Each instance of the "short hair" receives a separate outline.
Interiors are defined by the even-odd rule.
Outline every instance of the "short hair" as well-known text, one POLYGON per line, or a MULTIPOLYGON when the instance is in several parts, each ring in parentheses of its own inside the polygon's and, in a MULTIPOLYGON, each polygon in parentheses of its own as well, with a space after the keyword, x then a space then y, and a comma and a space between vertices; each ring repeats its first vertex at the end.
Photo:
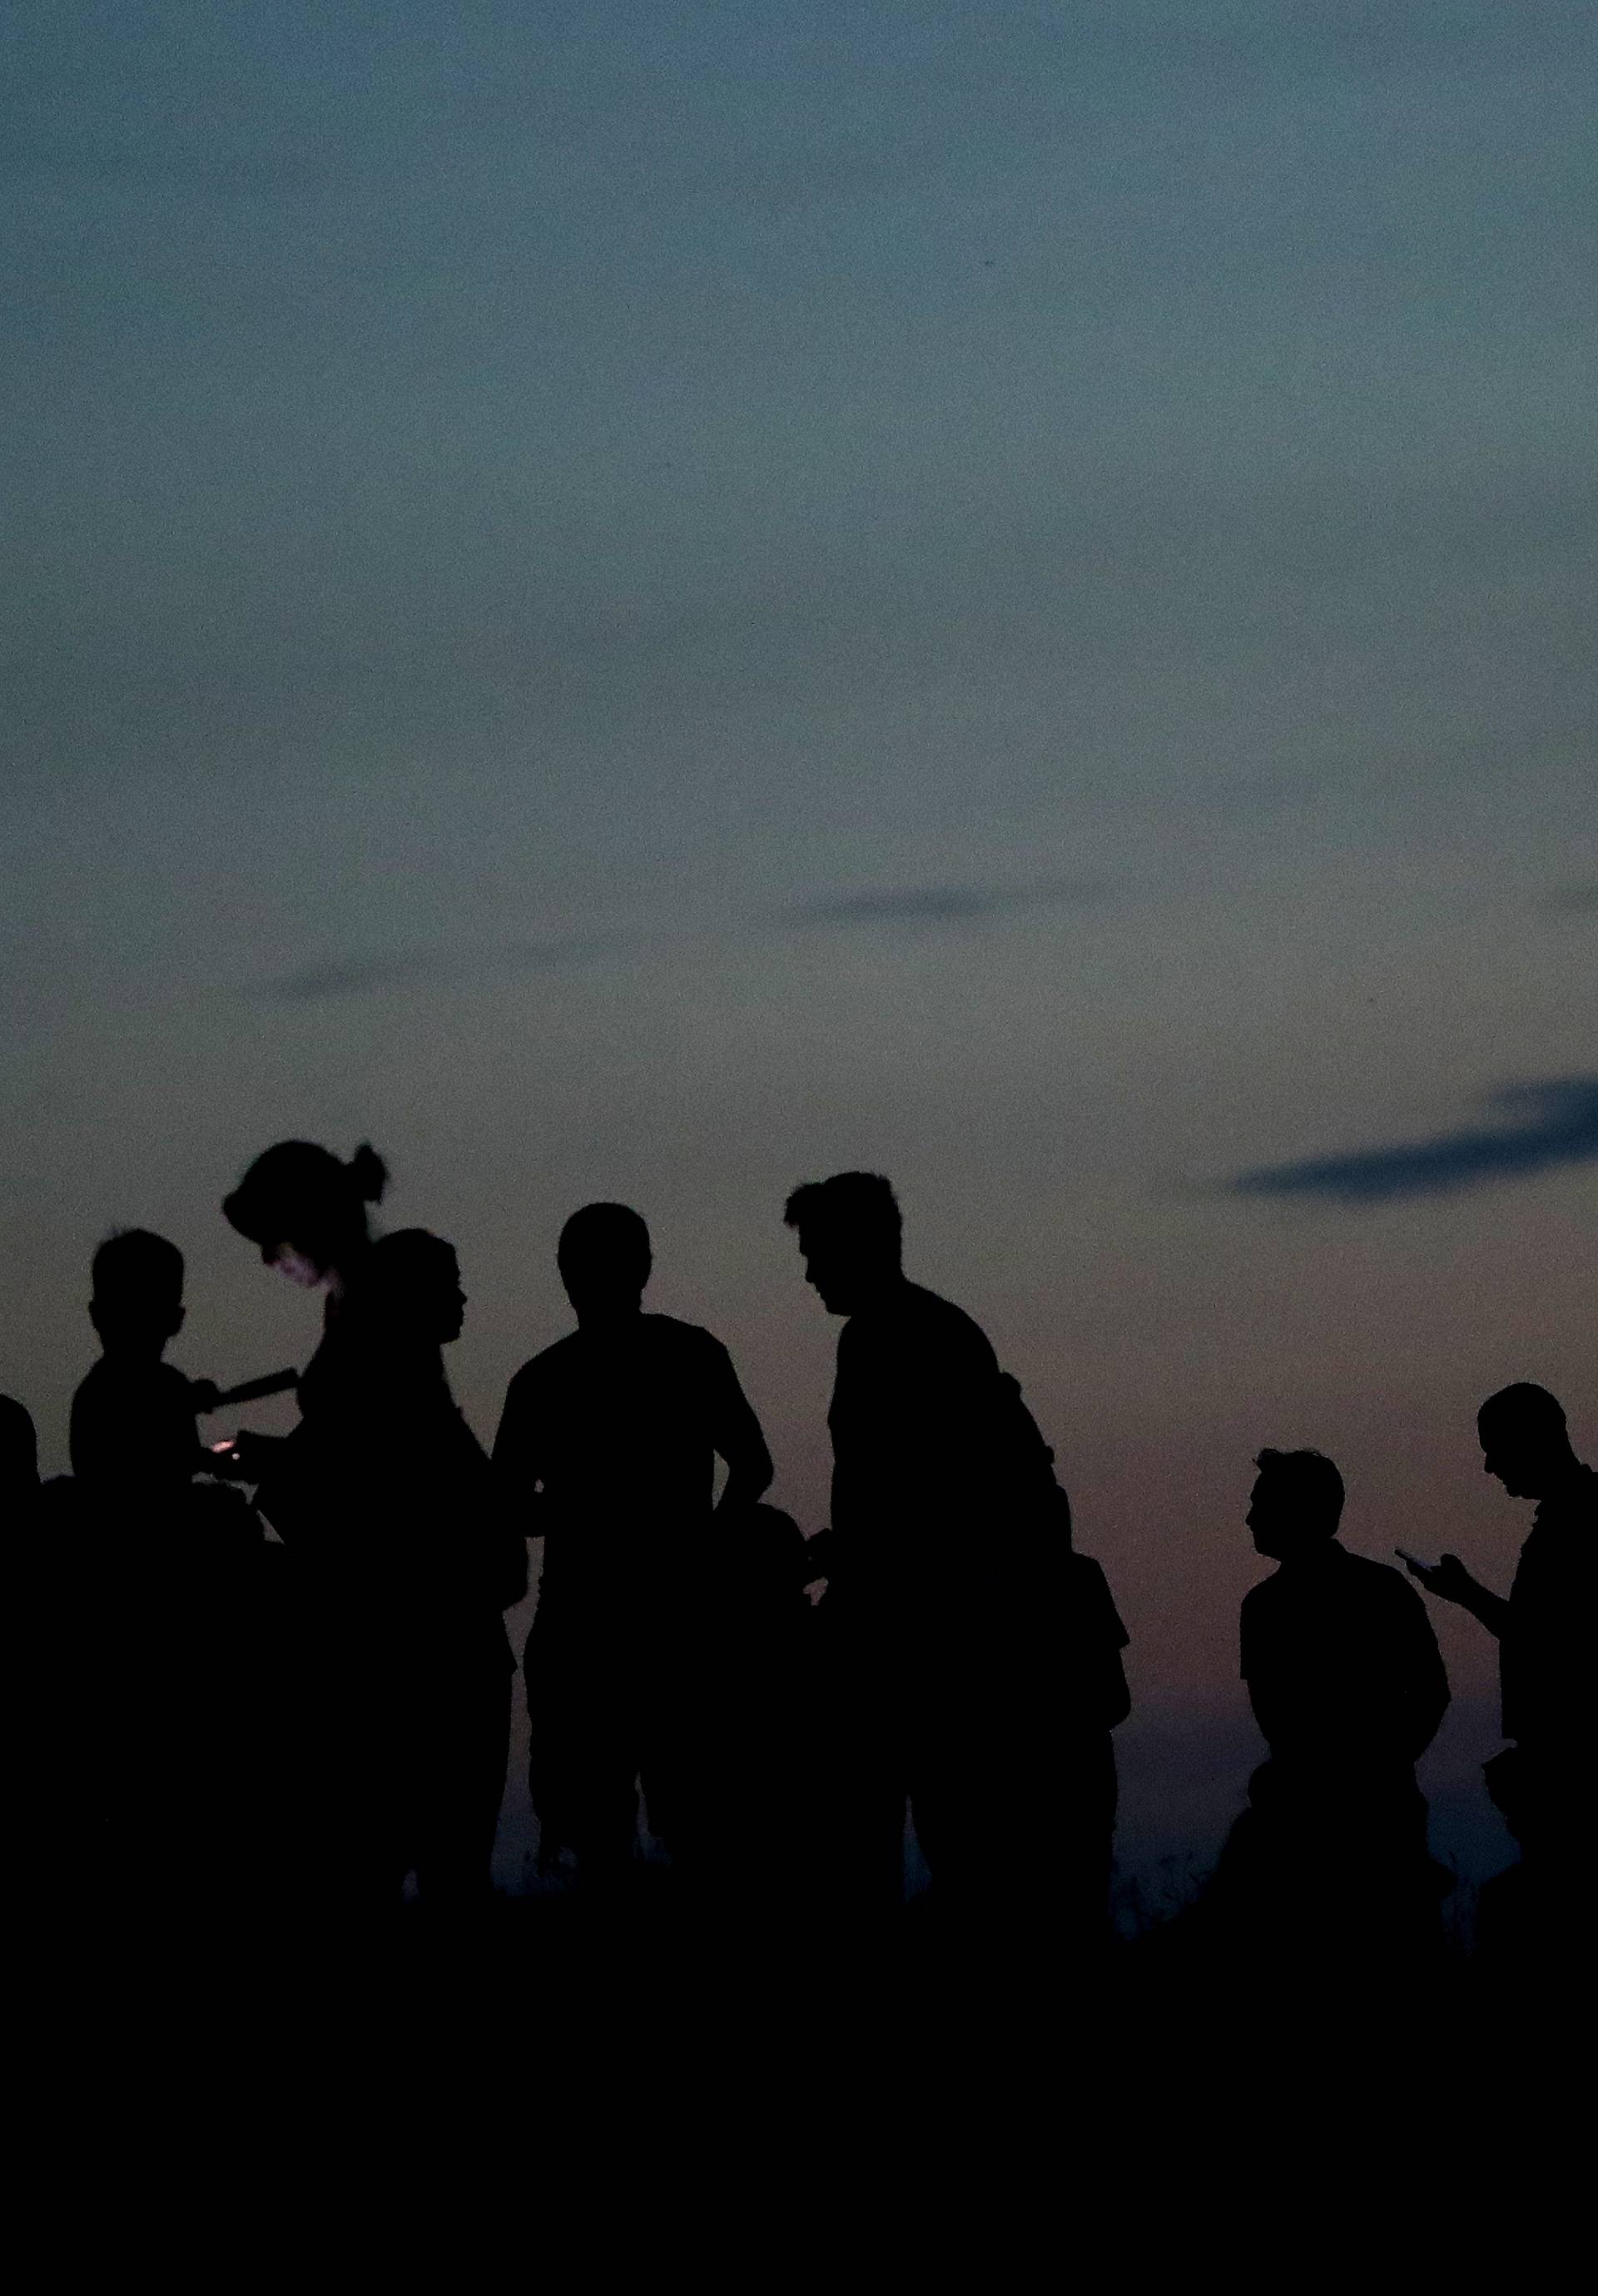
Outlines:
POLYGON ((1345 1486, 1339 1469, 1326 1456, 1309 1448, 1286 1452, 1266 1447, 1257 1456, 1254 1464, 1260 1474, 1280 1478, 1305 1509, 1333 1531, 1337 1528, 1345 1503, 1345 1486))
POLYGON ((182 1301, 185 1266, 182 1251, 168 1240, 150 1231, 136 1228, 115 1231, 99 1246, 93 1258, 91 1272, 94 1297, 103 1306, 143 1305, 152 1300, 182 1301))
POLYGON ((453 1282, 458 1273, 458 1256, 453 1244, 423 1228, 414 1227, 390 1232, 375 1243, 362 1276, 362 1288, 368 1300, 398 1298, 435 1283, 453 1282))
POLYGON ((295 1229, 324 1230, 331 1218, 336 1226, 354 1218, 365 1226, 365 1206, 381 1201, 389 1177, 386 1164, 369 1144, 362 1144, 347 1164, 320 1144, 297 1140, 276 1143, 256 1158, 221 1207, 229 1224, 249 1241, 262 1246, 305 1240, 295 1229))
POLYGON ((594 1275, 643 1289, 652 1269, 652 1251, 648 1226, 637 1211, 619 1203, 599 1201, 582 1207, 565 1221, 557 1243, 557 1264, 564 1279, 594 1275))
POLYGON ((903 1221, 899 1204, 889 1179, 877 1173, 848 1170, 818 1182, 803 1183, 791 1193, 784 1206, 784 1223, 803 1235, 809 1232, 866 1248, 890 1246, 896 1259, 902 1249, 903 1221))
POLYGON ((1482 1404, 1477 1416, 1479 1430, 1493 1425, 1509 1427, 1518 1435, 1554 1442, 1568 1439, 1568 1423, 1564 1409, 1550 1391, 1533 1382, 1515 1382, 1496 1392, 1482 1404))

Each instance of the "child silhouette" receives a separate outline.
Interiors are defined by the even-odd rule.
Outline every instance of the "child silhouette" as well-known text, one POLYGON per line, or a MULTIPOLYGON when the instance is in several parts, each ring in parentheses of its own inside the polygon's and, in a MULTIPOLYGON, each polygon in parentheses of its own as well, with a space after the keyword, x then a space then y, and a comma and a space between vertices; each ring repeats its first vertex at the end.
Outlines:
POLYGON ((88 1312, 104 1351, 76 1390, 71 1408, 70 1442, 73 1472, 94 1500, 115 1499, 140 1509, 169 1502, 184 1492, 197 1472, 211 1464, 196 1438, 195 1410, 207 1407, 208 1382, 193 1382, 163 1359, 164 1349, 183 1325, 184 1259, 176 1245, 147 1230, 115 1232, 96 1251, 92 1266, 93 1293, 88 1312))

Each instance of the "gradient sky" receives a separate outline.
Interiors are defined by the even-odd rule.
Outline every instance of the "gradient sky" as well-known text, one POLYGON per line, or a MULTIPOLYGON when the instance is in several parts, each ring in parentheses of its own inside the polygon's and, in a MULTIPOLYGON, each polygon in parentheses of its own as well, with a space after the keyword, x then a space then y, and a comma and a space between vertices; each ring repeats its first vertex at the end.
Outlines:
MULTIPOLYGON (((1474 1405, 1512 1376, 1553 1385, 1597 1457, 1591 1242, 1598 1141, 1598 785, 1594 779, 1595 18, 1585 5, 1156 4, 483 5, 117 4, 10 12, 0 281, 4 644, 6 1299, 0 1367, 61 1466, 70 1390, 88 1362, 87 1258, 112 1223, 153 1224, 190 1256, 185 1368, 229 1380, 306 1356, 315 1313, 223 1226, 220 1196, 271 1138, 373 1139, 394 1166, 389 1216, 457 1240, 471 1301, 455 1386, 485 1437, 512 1369, 565 1324, 552 1248, 563 1215, 594 1195, 635 1201, 656 1232, 658 1305, 709 1323, 733 1345, 801 1521, 824 1521, 832 1326, 803 1285, 779 1207, 792 1183, 847 1164, 886 1169, 905 1200, 912 1271, 974 1311, 1025 1386, 1127 1617, 1137 1718, 1120 1735, 1128 1855, 1213 1848, 1258 1751, 1235 1674, 1235 1604, 1259 1570, 1242 1523, 1256 1447, 1312 1442, 1345 1467, 1350 1546, 1454 1546, 1504 1587, 1525 1516, 1479 1473, 1474 1405)), ((1441 1846, 1490 1865, 1504 1848, 1472 1770, 1495 1742, 1491 1649, 1469 1620, 1438 1620, 1458 1703, 1429 1766, 1441 1846)))

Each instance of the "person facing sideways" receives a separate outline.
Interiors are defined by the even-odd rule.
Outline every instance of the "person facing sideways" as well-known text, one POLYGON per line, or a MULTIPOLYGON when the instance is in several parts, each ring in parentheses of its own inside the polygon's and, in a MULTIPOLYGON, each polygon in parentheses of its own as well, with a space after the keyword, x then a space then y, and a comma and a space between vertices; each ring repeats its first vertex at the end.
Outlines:
POLYGON ((1449 1702, 1448 1683, 1424 1607, 1395 1570, 1349 1552, 1337 1538, 1346 1494, 1337 1466, 1316 1451, 1260 1451, 1247 1519, 1257 1551, 1279 1567, 1244 1597, 1241 1620, 1241 1670, 1270 1757, 1250 1782, 1250 1809, 1234 1827, 1216 1880, 1263 1931, 1266 1947, 1282 1950, 1323 1931, 1340 1956, 1364 1951, 1398 1933, 1422 1943, 1437 1929, 1438 1876, 1425 1851, 1426 1804, 1414 1783, 1414 1766, 1434 1736, 1449 1702))
POLYGON ((365 1591, 374 1710, 383 1736, 370 1792, 382 1838, 375 1842, 392 1892, 414 1872, 423 1905, 467 1906, 488 1894, 492 1848, 505 1775, 513 1662, 501 1613, 527 1592, 527 1556, 520 1529, 506 1521, 487 1456, 452 1398, 441 1351, 460 1336, 466 1303, 454 1248, 430 1232, 411 1228, 385 1236, 373 1246, 350 1308, 352 1362, 342 1392, 348 1417, 322 1462, 325 1489, 344 1488, 329 1535, 356 1541, 346 1562, 365 1591))
POLYGON ((165 1238, 137 1229, 115 1233, 94 1253, 90 1316, 104 1350, 73 1396, 70 1426, 73 1536, 56 1538, 56 1569, 77 1582, 70 1602, 86 1663, 85 1718, 117 1759, 104 1772, 95 1816, 109 1836, 102 1854, 127 1881, 129 1918, 239 1896, 256 1865, 235 1814, 259 1808, 258 1690, 266 1597, 261 1523, 239 1494, 195 1479, 215 1464, 196 1438, 195 1415, 216 1394, 209 1382, 192 1382, 162 1357, 184 1322, 184 1256, 165 1238))
MULTIPOLYGON (((259 1249, 261 1260, 299 1286, 324 1292, 323 1341, 299 1383, 301 1414, 316 1409, 320 1389, 336 1408, 340 1375, 338 1339, 341 1316, 373 1248, 368 1208, 381 1201, 388 1182, 387 1166, 373 1148, 363 1143, 347 1164, 318 1144, 299 1141, 277 1142, 255 1159, 221 1208, 231 1226, 259 1249)), ((247 1433, 240 1438, 239 1453, 246 1467, 264 1472, 275 1439, 247 1433)))
POLYGON ((635 1210, 601 1201, 575 1211, 560 1233, 556 1260, 578 1327, 521 1366, 510 1382, 493 1454, 495 1472, 527 1536, 545 1538, 538 1606, 523 1661, 530 1724, 529 1776, 545 1867, 563 1847, 574 1849, 586 1882, 614 1883, 634 1856, 637 1782, 642 1776, 651 1830, 670 1845, 674 1773, 680 1768, 685 1628, 683 1591, 710 1529, 716 1461, 725 1463, 727 1479, 715 1513, 729 1526, 760 1498, 773 1478, 771 1456, 725 1348, 707 1332, 642 1306, 652 1264, 649 1229, 635 1210))
POLYGON ((258 1488, 257 1503, 287 1549, 284 1649, 293 1688, 282 1717, 283 1764, 299 1811, 299 1835, 289 1860, 301 1899, 347 1912, 365 1909, 383 1883, 387 1848, 380 1806, 373 1799, 365 1734, 375 1686, 368 1605, 373 1585, 381 1581, 381 1509, 354 1441, 358 1410, 371 1405, 359 1359, 371 1337, 350 1314, 373 1248, 369 1213, 386 1191, 387 1168, 371 1146, 363 1144, 347 1163, 317 1144, 284 1140, 258 1155, 221 1206, 231 1226, 258 1249, 262 1261, 299 1285, 324 1292, 322 1339, 298 1384, 299 1423, 286 1439, 244 1431, 236 1438, 237 1474, 258 1488))
POLYGON ((1537 1502, 1507 1599, 1487 1589, 1450 1553, 1431 1567, 1405 1556, 1408 1569, 1428 1592, 1465 1609, 1499 1639, 1503 1733, 1514 1745, 1487 1765, 1488 1787, 1521 1847, 1528 1874, 1537 1866, 1548 1881, 1586 1851, 1584 1812, 1590 1789, 1592 1724, 1590 1675, 1598 1536, 1598 1473, 1576 1457, 1562 1406, 1541 1386, 1520 1382, 1496 1392, 1480 1407, 1477 1423, 1485 1472, 1499 1480, 1512 1497, 1537 1502))
POLYGON ((900 1209, 887 1178, 851 1171, 796 1188, 784 1206, 810 1283, 829 1311, 843 1318, 829 1420, 833 1452, 831 1529, 822 1536, 834 1650, 839 1728, 854 1744, 843 1765, 840 1857, 850 1867, 860 1908, 887 1910, 901 1895, 906 1799, 932 1876, 932 1902, 969 1916, 979 1902, 1037 1909, 1048 1889, 1041 1844, 1049 1831, 1037 1802, 1043 1743, 1057 1727, 1045 1702, 1057 1672, 1044 1624, 1060 1541, 1052 1456, 985 1334, 968 1315, 904 1274, 900 1209))

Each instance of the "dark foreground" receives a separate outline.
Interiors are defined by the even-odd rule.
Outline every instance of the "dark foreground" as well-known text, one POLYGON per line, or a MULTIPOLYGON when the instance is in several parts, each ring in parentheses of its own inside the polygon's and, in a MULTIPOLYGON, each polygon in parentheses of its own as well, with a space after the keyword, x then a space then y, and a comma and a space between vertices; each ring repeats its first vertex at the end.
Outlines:
POLYGON ((34 1947, 25 1979, 17 2094, 27 2103, 25 2204, 45 2206, 52 2281, 133 2273, 228 2285, 268 2271, 316 2281, 436 2278, 453 2287, 551 2273, 587 2284, 668 2277, 759 2286, 796 2275, 979 2276, 984 2284, 1143 2281, 1174 2272, 1303 2284, 1356 2267, 1383 2280, 1535 2267, 1568 2203, 1578 2194, 1567 2083, 1587 2086, 1586 2005, 1553 1972, 1440 1956, 1424 1970, 1280 1965, 1250 1972, 1170 1931, 1066 1967, 1044 1939, 943 1935, 929 1906, 871 1939, 830 1940, 691 1920, 663 1886, 602 1918, 570 1898, 497 1899, 485 1918, 450 1926, 410 1907, 380 1932, 272 1936, 206 1923, 66 1924, 34 1947))

